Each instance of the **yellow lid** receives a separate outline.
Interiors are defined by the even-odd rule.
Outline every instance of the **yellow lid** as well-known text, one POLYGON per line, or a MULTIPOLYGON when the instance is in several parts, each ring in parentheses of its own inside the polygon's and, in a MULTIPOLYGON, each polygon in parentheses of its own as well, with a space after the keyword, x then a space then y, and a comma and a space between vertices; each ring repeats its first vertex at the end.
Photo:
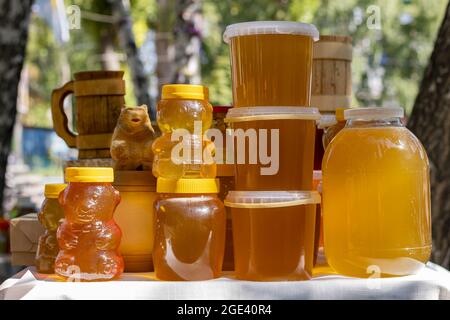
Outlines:
POLYGON ((157 178, 157 193, 194 193, 198 194, 205 193, 219 193, 219 183, 218 179, 209 178, 201 179, 175 179, 157 178))
POLYGON ((208 101, 209 98, 208 89, 207 87, 200 85, 178 84, 166 84, 168 85, 163 85, 162 90, 162 94, 161 99, 189 99, 204 100, 208 101))
POLYGON ((337 107, 335 111, 336 119, 338 122, 343 121, 345 121, 344 112, 344 111, 348 109, 349 108, 343 108, 339 107, 338 109, 337 107))
POLYGON ((114 182, 114 175, 112 167, 68 167, 65 171, 65 178, 67 182, 114 182))
POLYGON ((46 198, 58 198, 59 195, 61 191, 62 191, 66 188, 67 184, 46 184, 44 194, 46 198))

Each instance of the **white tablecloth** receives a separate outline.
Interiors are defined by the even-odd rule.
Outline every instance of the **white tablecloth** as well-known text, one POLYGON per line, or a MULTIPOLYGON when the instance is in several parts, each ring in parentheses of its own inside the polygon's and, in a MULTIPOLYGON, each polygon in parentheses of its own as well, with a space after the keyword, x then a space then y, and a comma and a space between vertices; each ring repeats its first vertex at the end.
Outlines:
POLYGON ((188 299, 246 299, 250 300, 257 299, 443 299, 450 300, 450 273, 446 270, 429 262, 426 267, 417 275, 404 277, 376 279, 361 279, 349 278, 337 275, 319 274, 309 281, 279 282, 260 282, 240 281, 233 279, 231 275, 214 280, 191 282, 173 282, 157 281, 152 273, 126 273, 117 281, 88 283, 72 282, 64 282, 53 275, 45 276, 36 272, 34 268, 27 268, 11 278, 6 280, 0 287, 0 299, 188 299))

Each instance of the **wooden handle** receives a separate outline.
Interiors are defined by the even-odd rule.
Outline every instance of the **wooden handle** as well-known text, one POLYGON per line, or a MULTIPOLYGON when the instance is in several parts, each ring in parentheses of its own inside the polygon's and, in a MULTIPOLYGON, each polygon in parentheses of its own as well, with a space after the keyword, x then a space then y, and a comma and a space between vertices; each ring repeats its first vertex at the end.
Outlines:
POLYGON ((77 135, 71 132, 68 126, 68 120, 67 116, 64 111, 64 99, 70 94, 74 93, 74 82, 70 81, 60 88, 53 90, 52 94, 51 109, 54 129, 58 136, 62 138, 70 148, 76 147, 77 135))

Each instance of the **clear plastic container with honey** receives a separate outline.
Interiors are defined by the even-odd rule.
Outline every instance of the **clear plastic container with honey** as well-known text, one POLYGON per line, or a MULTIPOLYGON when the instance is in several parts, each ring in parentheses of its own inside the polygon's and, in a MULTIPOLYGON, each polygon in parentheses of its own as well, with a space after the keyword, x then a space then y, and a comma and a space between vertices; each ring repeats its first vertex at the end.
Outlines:
POLYGON ((56 257, 59 252, 59 248, 56 235, 58 227, 64 217, 64 212, 58 201, 58 197, 61 191, 62 191, 66 188, 66 184, 45 184, 45 199, 42 204, 41 209, 38 215, 38 219, 45 229, 45 232, 39 239, 36 255, 35 265, 38 272, 43 273, 54 273, 54 265, 56 257))
POLYGON ((262 107, 234 108, 229 111, 225 120, 231 125, 232 131, 230 135, 233 140, 235 159, 235 189, 241 191, 294 190, 312 190, 315 129, 315 122, 320 116, 318 109, 307 107, 287 107, 278 106, 274 107, 262 107))
POLYGON ((304 280, 311 279, 314 256, 316 207, 320 200, 320 195, 316 192, 286 191, 230 191, 225 201, 225 205, 231 207, 232 215, 235 264, 235 277, 242 280, 265 281, 304 280))
POLYGON ((203 156, 207 153, 214 156, 214 144, 203 136, 212 123, 212 107, 208 101, 208 89, 202 85, 171 84, 163 86, 161 100, 157 106, 157 121, 162 135, 153 142, 152 149, 154 154, 153 165, 153 176, 172 179, 189 178, 214 178, 216 174, 216 163, 203 156), (174 150, 182 142, 184 146, 174 150), (173 136, 176 132, 177 137, 173 136))
POLYGON ((310 106, 313 50, 313 42, 318 40, 319 34, 314 25, 297 22, 277 21, 256 21, 233 24, 227 27, 223 36, 225 42, 230 45, 231 68, 232 79, 233 99, 234 107, 265 106, 310 106))
POLYGON ((60 250, 55 262, 55 272, 59 275, 72 281, 102 281, 116 279, 122 274, 124 267, 123 259, 118 250, 121 238, 121 230, 114 220, 113 215, 116 208, 120 201, 119 192, 110 184, 114 181, 113 169, 104 167, 70 167, 65 169, 65 178, 69 185, 59 194, 59 202, 64 210, 65 220, 58 228, 57 235, 60 250))
POLYGON ((323 161, 323 197, 324 237, 327 260, 331 267, 341 274, 358 277, 381 276, 397 276, 413 274, 419 271, 429 259, 431 251, 431 231, 429 166, 426 153, 420 142, 400 121, 403 116, 403 108, 366 108, 345 110, 346 126, 331 142, 325 153, 323 161))
POLYGON ((218 181, 214 179, 181 179, 177 180, 158 178, 157 185, 158 198, 156 199, 154 212, 155 216, 155 237, 153 251, 153 260, 156 277, 161 280, 175 281, 188 280, 205 280, 220 277, 224 255, 226 224, 226 215, 224 205, 217 196, 218 190, 218 181))

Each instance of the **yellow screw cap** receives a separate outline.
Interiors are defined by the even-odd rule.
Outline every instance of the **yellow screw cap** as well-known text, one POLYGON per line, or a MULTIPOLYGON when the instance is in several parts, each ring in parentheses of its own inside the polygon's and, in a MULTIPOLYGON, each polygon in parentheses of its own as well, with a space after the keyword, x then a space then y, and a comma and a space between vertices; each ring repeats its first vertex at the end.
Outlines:
POLYGON ((187 99, 204 100, 208 101, 209 95, 207 87, 200 85, 178 84, 170 84, 162 86, 162 94, 161 99, 187 99))
POLYGON ((175 179, 157 178, 157 193, 192 193, 196 194, 207 193, 219 193, 219 183, 218 179, 209 178, 201 179, 175 179))
POLYGON ((46 184, 44 194, 46 198, 58 198, 59 194, 66 188, 67 184, 46 184))
POLYGON ((65 169, 65 178, 67 182, 114 182, 114 176, 113 169, 109 167, 70 167, 65 169))
POLYGON ((335 112, 336 118, 336 119, 339 123, 341 121, 345 121, 344 111, 348 109, 349 108, 336 108, 335 112))

